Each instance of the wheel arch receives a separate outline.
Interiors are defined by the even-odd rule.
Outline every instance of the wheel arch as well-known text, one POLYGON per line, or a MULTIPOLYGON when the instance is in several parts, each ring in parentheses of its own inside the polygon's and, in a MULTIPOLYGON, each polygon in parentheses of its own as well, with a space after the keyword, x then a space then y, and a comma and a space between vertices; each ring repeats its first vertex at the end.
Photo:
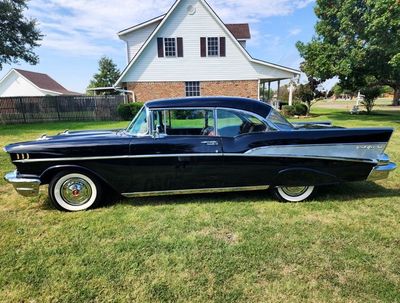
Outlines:
POLYGON ((337 176, 318 170, 307 168, 290 168, 279 171, 275 180, 274 186, 312 186, 325 185, 339 183, 340 181, 337 176))
POLYGON ((97 173, 94 171, 85 167, 77 165, 56 165, 58 166, 53 166, 46 169, 40 176, 41 184, 49 184, 54 176, 63 171, 70 171, 89 174, 90 176, 94 177, 103 184, 107 186, 113 190, 116 191, 116 189, 106 180, 97 173))

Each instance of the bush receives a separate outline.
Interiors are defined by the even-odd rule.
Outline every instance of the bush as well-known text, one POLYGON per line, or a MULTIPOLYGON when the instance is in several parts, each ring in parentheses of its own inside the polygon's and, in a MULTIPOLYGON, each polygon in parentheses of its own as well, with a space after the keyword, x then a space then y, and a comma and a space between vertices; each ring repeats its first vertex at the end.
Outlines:
POLYGON ((133 119, 143 106, 145 104, 140 102, 134 102, 136 103, 123 104, 119 105, 118 109, 118 113, 123 120, 129 121, 133 119))
POLYGON ((363 94, 365 96, 363 102, 362 100, 362 104, 366 109, 368 114, 370 114, 372 112, 373 108, 375 105, 375 100, 378 98, 382 91, 382 88, 378 86, 374 86, 370 87, 366 87, 361 89, 361 94, 363 94))
POLYGON ((284 116, 288 116, 289 117, 294 115, 295 114, 294 111, 294 106, 286 105, 282 107, 282 111, 284 116))
POLYGON ((305 104, 301 103, 297 103, 292 106, 286 105, 285 104, 282 108, 283 114, 288 117, 297 115, 298 116, 302 116, 307 115, 308 111, 308 107, 305 104))
POLYGON ((308 107, 305 104, 301 103, 296 103, 294 106, 294 115, 302 116, 307 115, 308 111, 308 107))

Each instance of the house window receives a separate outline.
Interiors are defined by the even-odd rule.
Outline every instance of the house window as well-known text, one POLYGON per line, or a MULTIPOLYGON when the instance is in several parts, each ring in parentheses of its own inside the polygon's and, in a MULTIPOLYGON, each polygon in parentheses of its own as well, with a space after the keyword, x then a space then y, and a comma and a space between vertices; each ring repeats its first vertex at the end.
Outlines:
POLYGON ((164 42, 165 56, 168 57, 176 57, 176 39, 174 38, 164 38, 164 42))
POLYGON ((200 96, 200 82, 186 82, 185 85, 186 95, 187 97, 196 96, 200 96))
POLYGON ((219 38, 217 37, 208 37, 207 41, 208 49, 208 56, 219 56, 219 38))
POLYGON ((224 37, 201 37, 200 40, 200 53, 201 57, 226 57, 226 38, 224 37))

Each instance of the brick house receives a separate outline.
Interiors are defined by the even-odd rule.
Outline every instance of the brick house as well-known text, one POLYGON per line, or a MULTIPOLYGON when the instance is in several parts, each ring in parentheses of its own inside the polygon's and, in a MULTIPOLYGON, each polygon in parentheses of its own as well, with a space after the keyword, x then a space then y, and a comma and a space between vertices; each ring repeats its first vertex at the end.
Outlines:
POLYGON ((255 59, 246 51, 246 43, 251 37, 248 24, 224 24, 205 0, 177 0, 166 14, 126 29, 118 33, 120 39, 126 41, 127 49, 128 64, 115 86, 133 93, 135 100, 144 102, 153 99, 192 96, 236 96, 260 99, 260 86, 276 81, 297 78, 301 73, 297 70, 255 59))

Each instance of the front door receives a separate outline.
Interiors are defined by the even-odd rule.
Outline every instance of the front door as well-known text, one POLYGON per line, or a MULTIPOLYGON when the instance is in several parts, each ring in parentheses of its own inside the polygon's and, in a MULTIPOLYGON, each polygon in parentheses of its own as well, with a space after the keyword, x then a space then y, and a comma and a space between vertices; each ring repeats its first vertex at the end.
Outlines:
POLYGON ((222 163, 222 144, 221 139, 215 136, 214 110, 210 109, 179 109, 169 110, 161 109, 150 111, 151 128, 150 135, 133 139, 130 148, 132 173, 131 177, 132 183, 132 192, 148 192, 193 189, 214 188, 221 187, 220 183, 219 174, 222 163))

